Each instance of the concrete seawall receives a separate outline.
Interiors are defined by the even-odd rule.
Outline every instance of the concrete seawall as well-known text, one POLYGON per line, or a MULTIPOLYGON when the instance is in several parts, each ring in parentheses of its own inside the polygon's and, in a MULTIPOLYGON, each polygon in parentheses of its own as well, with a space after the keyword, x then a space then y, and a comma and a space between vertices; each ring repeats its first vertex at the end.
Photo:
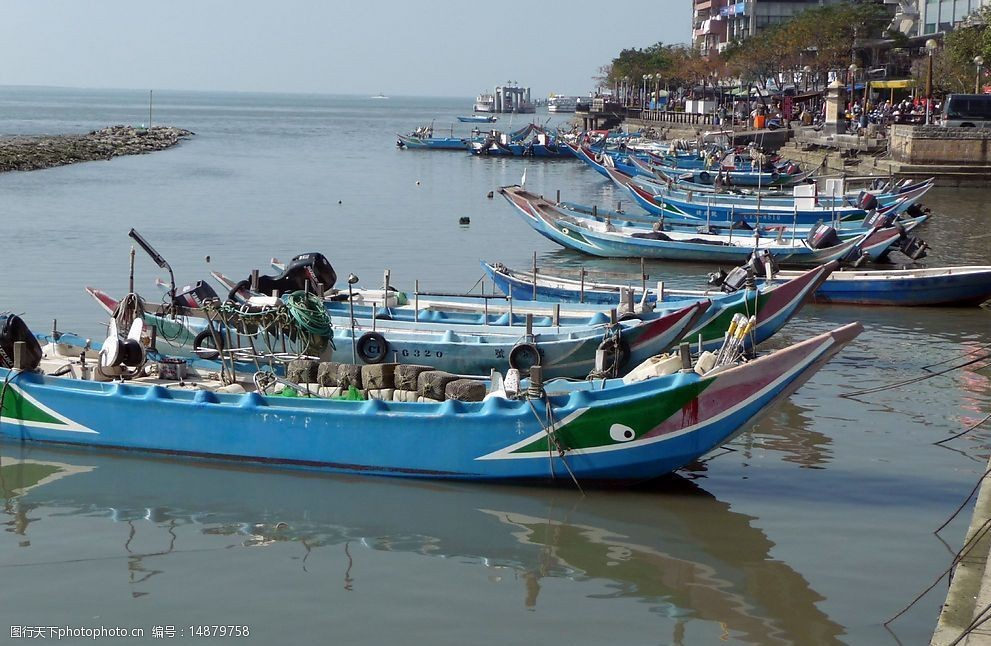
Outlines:
POLYGON ((170 148, 195 133, 179 128, 160 126, 147 128, 117 125, 80 135, 13 136, 0 138, 0 172, 35 170, 65 165, 84 161, 107 160, 117 156, 139 154, 170 148))
POLYGON ((991 588, 991 572, 988 568, 989 551, 991 551, 991 483, 988 478, 983 478, 970 525, 958 562, 953 571, 950 585, 931 644, 935 646, 947 646, 954 643, 963 646, 991 646, 991 588))

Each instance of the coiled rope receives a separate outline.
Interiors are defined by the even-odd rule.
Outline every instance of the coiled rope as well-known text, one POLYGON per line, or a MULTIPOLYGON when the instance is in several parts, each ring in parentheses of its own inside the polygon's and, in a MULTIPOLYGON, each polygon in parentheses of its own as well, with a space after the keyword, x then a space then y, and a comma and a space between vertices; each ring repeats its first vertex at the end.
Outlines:
POLYGON ((301 291, 296 291, 286 295, 285 302, 290 318, 303 330, 313 335, 330 339, 332 344, 333 330, 331 320, 321 299, 312 293, 301 291))

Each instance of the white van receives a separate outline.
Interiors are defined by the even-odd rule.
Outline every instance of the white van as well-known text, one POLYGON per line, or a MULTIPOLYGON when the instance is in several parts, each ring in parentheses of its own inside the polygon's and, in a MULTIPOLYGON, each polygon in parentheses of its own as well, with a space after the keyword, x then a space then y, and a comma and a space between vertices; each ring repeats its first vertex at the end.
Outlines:
POLYGON ((991 95, 979 94, 951 94, 946 97, 943 108, 942 123, 943 127, 966 127, 991 128, 991 95))

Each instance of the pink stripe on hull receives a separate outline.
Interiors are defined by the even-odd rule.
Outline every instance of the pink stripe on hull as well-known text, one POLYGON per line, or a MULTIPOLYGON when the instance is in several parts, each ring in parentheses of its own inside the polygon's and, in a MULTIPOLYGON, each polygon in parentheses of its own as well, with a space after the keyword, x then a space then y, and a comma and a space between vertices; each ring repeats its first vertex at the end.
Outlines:
POLYGON ((708 421, 722 414, 755 395, 800 363, 817 354, 823 343, 830 343, 830 338, 826 337, 813 347, 801 344, 775 352, 760 359, 761 365, 759 371, 753 370, 757 367, 745 365, 737 369, 731 369, 716 376, 716 381, 697 397, 683 407, 680 414, 675 414, 644 435, 645 438, 662 436, 680 431, 689 426, 708 421))

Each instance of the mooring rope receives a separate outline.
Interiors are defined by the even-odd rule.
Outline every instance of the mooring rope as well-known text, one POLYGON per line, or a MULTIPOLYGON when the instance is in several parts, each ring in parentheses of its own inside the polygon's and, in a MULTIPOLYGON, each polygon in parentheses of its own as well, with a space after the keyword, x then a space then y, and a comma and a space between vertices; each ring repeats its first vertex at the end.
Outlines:
MULTIPOLYGON (((557 449, 558 454, 576 487, 584 497, 584 492, 580 484, 567 461, 566 456, 566 450, 560 442, 556 434, 554 427, 554 419, 552 406, 549 399, 545 393, 543 398, 547 408, 547 422, 542 420, 533 403, 532 399, 528 398, 526 400, 539 424, 549 439, 548 447, 550 452, 552 442, 557 449)), ((553 462, 552 464, 552 474, 553 472, 553 462)))
POLYGON ((960 358, 972 355, 978 352, 985 351, 991 349, 991 344, 984 345, 974 348, 964 353, 950 357, 942 361, 924 366, 920 369, 927 371, 929 368, 945 364, 960 358))
POLYGON ((991 352, 980 356, 958 365, 936 372, 931 373, 918 377, 874 388, 848 393, 842 393, 838 397, 851 398, 866 394, 884 391, 919 382, 938 376, 942 375, 978 362, 991 358, 991 352))
POLYGON ((975 630, 990 619, 991 604, 988 604, 980 611, 966 628, 962 631, 960 635, 946 646, 954 646, 958 644, 975 630))
POLYGON ((960 437, 979 427, 990 419, 991 419, 991 412, 980 421, 979 421, 961 432, 939 441, 932 443, 935 445, 941 445, 944 443, 960 437))
POLYGON ((951 573, 956 566, 975 544, 979 542, 988 532, 991 527, 991 519, 987 519, 974 534, 955 555, 949 567, 942 572, 937 579, 924 590, 903 609, 882 624, 886 626, 893 621, 905 613, 938 584, 944 577, 951 573))
POLYGON ((984 479, 991 475, 991 469, 987 469, 970 492, 966 498, 947 520, 938 528, 933 532, 937 534, 948 525, 965 506, 978 490, 984 479))

